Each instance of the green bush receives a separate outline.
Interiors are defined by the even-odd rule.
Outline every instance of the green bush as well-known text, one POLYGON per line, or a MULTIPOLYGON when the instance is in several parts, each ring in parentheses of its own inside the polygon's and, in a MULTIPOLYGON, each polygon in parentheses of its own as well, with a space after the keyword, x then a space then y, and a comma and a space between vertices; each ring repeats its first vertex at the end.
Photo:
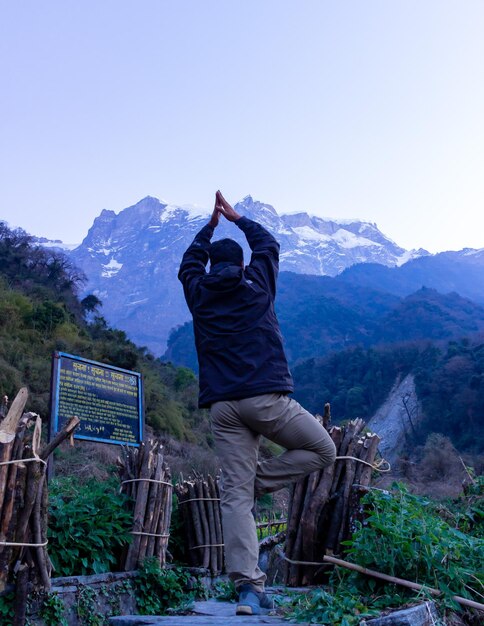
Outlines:
POLYGON ((189 572, 180 568, 162 569, 156 558, 146 558, 141 565, 135 580, 135 590, 138 609, 141 615, 165 615, 168 609, 180 608, 193 600, 193 586, 189 572))
POLYGON ((462 531, 484 540, 484 476, 473 477, 473 482, 466 487, 465 496, 460 498, 452 504, 452 512, 453 518, 452 523, 462 531))
MULTIPOLYGON (((399 484, 393 485, 391 493, 373 489, 362 501, 368 516, 346 544, 348 548, 347 557, 349 561, 382 573, 439 589, 443 594, 437 599, 424 590, 419 593, 420 600, 432 597, 445 609, 462 611, 462 607, 451 598, 456 595, 480 601, 483 587, 482 556, 484 552, 484 541, 478 537, 482 529, 482 508, 480 515, 476 514, 477 494, 482 494, 482 481, 476 480, 466 499, 467 503, 461 503, 454 510, 409 493, 405 487, 399 484), (456 526, 466 527, 470 514, 473 535, 465 534, 456 526), (441 517, 443 511, 446 519, 441 517)), ((292 620, 332 626, 356 626, 363 618, 373 616, 385 609, 395 608, 416 600, 417 592, 345 569, 335 568, 330 577, 328 589, 298 596, 286 606, 286 611, 292 620)), ((466 613, 464 617, 474 624, 472 615, 466 613)))
POLYGON ((67 620, 65 614, 66 608, 62 599, 55 593, 49 593, 44 598, 41 609, 41 616, 46 626, 67 626, 67 620))
POLYGON ((349 542, 348 556, 350 560, 366 567, 441 590, 449 602, 454 594, 476 600, 482 592, 484 584, 484 575, 482 571, 482 557, 484 553, 484 541, 474 536, 465 534, 440 517, 429 500, 413 495, 401 484, 394 484, 391 494, 377 490, 370 491, 362 501, 370 513, 364 525, 360 526, 349 542))
POLYGON ((290 609, 290 615, 293 621, 301 621, 328 626, 358 626, 363 619, 374 617, 379 613, 378 609, 367 607, 362 599, 351 591, 342 589, 337 593, 330 593, 321 589, 295 598, 290 609))
POLYGON ((118 492, 117 480, 102 482, 92 480, 80 487, 72 477, 53 480, 50 485, 49 504, 49 553, 57 575, 63 576, 96 574, 112 571, 116 566, 120 552, 129 542, 131 537, 130 532, 132 525, 132 513, 126 509, 127 498, 118 492))
POLYGON ((5 595, 0 596, 0 624, 4 624, 13 623, 15 615, 14 606, 14 593, 12 592, 5 595))

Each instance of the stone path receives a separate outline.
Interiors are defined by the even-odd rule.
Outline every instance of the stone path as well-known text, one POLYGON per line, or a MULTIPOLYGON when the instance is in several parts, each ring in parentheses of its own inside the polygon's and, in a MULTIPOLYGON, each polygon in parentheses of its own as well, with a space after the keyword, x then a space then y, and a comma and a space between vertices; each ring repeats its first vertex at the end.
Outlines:
MULTIPOLYGON (((191 615, 153 616, 121 616, 109 618, 109 626, 244 626, 249 625, 290 626, 290 622, 277 615, 249 616, 235 616, 235 603, 221 602, 211 598, 211 600, 195 602, 191 615)), ((396 611, 384 616, 370 620, 361 622, 359 626, 435 626, 439 621, 439 616, 433 602, 425 602, 418 605, 396 611)), ((307 622, 299 626, 310 626, 307 622)))
POLYGON ((214 599, 195 602, 191 615, 157 616, 125 616, 113 617, 109 619, 110 626, 205 626, 233 626, 256 625, 289 626, 289 622, 276 615, 246 616, 235 616, 235 603, 221 602, 214 599))

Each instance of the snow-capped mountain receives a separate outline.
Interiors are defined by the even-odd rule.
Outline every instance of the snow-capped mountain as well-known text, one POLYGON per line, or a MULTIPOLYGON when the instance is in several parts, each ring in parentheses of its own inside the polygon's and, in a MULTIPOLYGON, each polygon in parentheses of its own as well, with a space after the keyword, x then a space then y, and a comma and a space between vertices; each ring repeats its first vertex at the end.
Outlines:
MULTIPOLYGON (((190 318, 177 275, 181 256, 199 230, 208 220, 211 210, 190 206, 170 205, 152 197, 146 197, 135 205, 127 208, 117 214, 113 211, 104 210, 94 222, 82 244, 71 253, 72 258, 85 272, 89 280, 87 290, 96 294, 103 302, 103 313, 109 322, 125 331, 136 343, 147 346, 156 354, 163 353, 170 330, 190 318)), ((281 269, 299 273, 335 276, 355 263, 372 262, 391 267, 400 265, 410 259, 427 254, 424 250, 408 252, 383 235, 373 223, 358 221, 341 221, 320 218, 303 213, 279 215, 272 206, 253 200, 250 195, 234 206, 237 212, 259 222, 271 231, 281 244, 281 269)), ((239 241, 244 248, 246 263, 250 258, 250 251, 240 230, 222 218, 214 238, 231 237, 239 241)))

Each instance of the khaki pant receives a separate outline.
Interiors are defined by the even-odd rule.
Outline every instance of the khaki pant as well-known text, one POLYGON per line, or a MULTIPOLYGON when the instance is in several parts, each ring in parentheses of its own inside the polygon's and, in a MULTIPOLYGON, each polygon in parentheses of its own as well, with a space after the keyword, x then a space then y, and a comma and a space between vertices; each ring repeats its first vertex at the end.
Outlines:
POLYGON ((263 590, 266 577, 258 566, 258 540, 254 518, 251 511, 254 505, 254 498, 279 489, 307 474, 335 462, 335 447, 327 432, 317 420, 294 400, 283 394, 266 394, 240 400, 217 402, 211 406, 211 415, 216 451, 222 466, 221 505, 227 573, 236 586, 249 582, 259 591, 263 590), (258 462, 258 451, 261 435, 286 448, 285 453, 266 461, 258 462))

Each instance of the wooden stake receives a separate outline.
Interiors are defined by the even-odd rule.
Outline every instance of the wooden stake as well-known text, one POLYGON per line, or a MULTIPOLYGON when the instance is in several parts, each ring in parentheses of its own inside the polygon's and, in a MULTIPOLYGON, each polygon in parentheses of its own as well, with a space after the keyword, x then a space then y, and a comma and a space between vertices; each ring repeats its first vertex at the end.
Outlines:
MULTIPOLYGON (((25 387, 20 390, 12 403, 7 415, 0 425, 0 462, 4 463, 11 460, 11 454, 18 426, 24 410, 28 397, 28 391, 25 387)), ((2 511, 5 493, 5 485, 7 478, 9 465, 0 465, 0 512, 2 511)))

